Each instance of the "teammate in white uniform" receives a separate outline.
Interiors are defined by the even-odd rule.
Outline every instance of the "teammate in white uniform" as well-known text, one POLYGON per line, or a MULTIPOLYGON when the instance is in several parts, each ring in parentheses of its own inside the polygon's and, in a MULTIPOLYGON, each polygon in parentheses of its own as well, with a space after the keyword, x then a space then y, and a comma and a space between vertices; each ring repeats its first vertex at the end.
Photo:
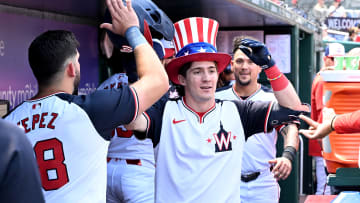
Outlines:
MULTIPOLYGON (((127 130, 124 126, 118 126, 113 132, 108 151, 107 198, 108 203, 126 202, 137 203, 150 203, 154 202, 154 198, 155 188, 154 184, 155 180, 155 165, 153 144, 151 139, 140 140, 136 138, 131 130, 127 130)), ((156 31, 157 36, 163 38, 172 39, 174 34, 173 22, 167 17, 165 13, 149 0, 133 0, 133 7, 140 21, 146 21, 149 27, 156 31)), ((129 84, 128 77, 125 73, 118 73, 111 76, 98 87, 98 89, 117 89, 129 84)), ((136 65, 132 52, 120 53, 119 58, 121 58, 121 64, 113 64, 121 67, 123 69, 132 71, 136 69, 136 65)), ((148 33, 148 38, 149 42, 152 46, 160 60, 164 57, 164 48, 160 40, 151 38, 152 33, 148 33)), ((115 47, 119 48, 124 46, 123 41, 121 36, 117 36, 109 33, 111 40, 115 47)), ((119 67, 113 67, 116 69, 119 67)))
MULTIPOLYGON (((108 150, 107 185, 107 203, 114 202, 154 202, 155 165, 153 144, 150 138, 140 140, 136 138, 131 130, 128 130, 122 125, 113 130, 110 144, 108 150)), ((128 86, 128 78, 126 73, 116 73, 103 82, 97 89, 119 89, 124 86, 128 86)), ((160 60, 164 53, 160 41, 153 41, 153 47, 161 47, 158 49, 155 50, 160 60)), ((123 61, 122 65, 136 66, 135 62, 129 61, 123 61)), ((123 57, 122 60, 132 60, 132 57, 128 58, 123 57)), ((130 53, 120 53, 123 54, 132 54, 130 53)), ((131 69, 135 67, 127 67, 131 69)))
MULTIPOLYGON (((183 86, 184 94, 179 100, 168 100, 163 98, 146 112, 144 116, 139 116, 137 120, 127 127, 142 132, 146 132, 147 136, 151 137, 158 150, 156 161, 156 202, 215 202, 219 203, 232 202, 240 202, 240 175, 243 145, 246 139, 254 133, 272 131, 273 125, 289 121, 289 114, 296 115, 301 112, 291 110, 270 102, 251 102, 225 101, 215 100, 215 90, 219 71, 223 71, 231 60, 230 54, 217 53, 214 45, 218 26, 217 22, 211 19, 194 17, 182 20, 174 24, 176 30, 174 39, 177 53, 176 58, 171 61, 166 68, 170 79, 175 83, 183 86)), ((248 40, 242 49, 253 49, 252 57, 262 66, 270 67, 268 75, 275 72, 279 73, 277 68, 269 57, 266 47, 262 44, 248 40)), ((289 89, 289 81, 281 74, 281 80, 274 80, 273 85, 278 87, 278 93, 282 94, 293 95, 293 89, 289 89)), ((298 104, 293 105, 300 108, 300 102, 297 96, 298 104)), ((135 133, 140 137, 145 134, 135 133)))
MULTIPOLYGON (((278 184, 276 178, 286 179, 290 173, 292 168, 291 160, 285 157, 276 158, 276 150, 277 134, 275 130, 270 133, 259 133, 254 135, 248 139, 244 146, 244 153, 242 161, 242 168, 241 172, 242 176, 241 187, 241 202, 257 203, 270 202, 274 203, 279 201, 280 189, 278 184), (272 164, 274 164, 274 170, 272 175, 270 169, 272 164), (277 176, 282 173, 281 177, 277 176), (282 170, 277 172, 277 169, 282 170)), ((256 101, 277 101, 273 93, 264 90, 261 85, 257 81, 258 74, 261 72, 261 68, 250 60, 239 48, 241 41, 245 37, 238 37, 234 39, 233 50, 234 57, 231 64, 235 77, 235 84, 218 90, 215 95, 216 98, 225 100, 256 101)), ((299 139, 296 126, 290 127, 289 125, 288 134, 284 134, 284 146, 288 147, 292 147, 297 151, 299 139)))
POLYGON ((127 9, 121 2, 112 1, 107 3, 112 15, 116 20, 116 24, 107 24, 102 26, 126 37, 134 49, 140 78, 139 82, 127 87, 112 91, 104 90, 95 92, 86 96, 75 96, 70 94, 76 89, 80 79, 80 73, 79 54, 77 50, 78 43, 73 33, 66 31, 48 31, 37 37, 31 44, 29 50, 29 62, 39 86, 39 92, 35 97, 22 103, 8 115, 5 119, 22 126, 33 147, 39 168, 43 190, 46 202, 105 202, 106 196, 106 158, 108 143, 105 139, 109 139, 113 129, 119 125, 128 123, 137 117, 138 112, 144 111, 164 94, 168 88, 168 79, 158 58, 141 33, 138 27, 138 20, 129 1, 127 9))
MULTIPOLYGON (((154 202, 155 163, 153 145, 151 139, 140 140, 136 138, 131 130, 126 130, 126 128, 121 125, 116 128, 112 133, 111 141, 108 150, 107 183, 107 202, 154 202)), ((125 73, 118 73, 105 80, 97 89, 118 89, 129 84, 125 73)))

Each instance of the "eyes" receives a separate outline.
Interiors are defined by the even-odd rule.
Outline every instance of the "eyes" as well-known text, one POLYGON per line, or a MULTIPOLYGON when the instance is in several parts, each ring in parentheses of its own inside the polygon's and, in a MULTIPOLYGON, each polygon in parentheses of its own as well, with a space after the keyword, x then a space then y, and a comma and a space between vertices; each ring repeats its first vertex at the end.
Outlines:
POLYGON ((197 75, 199 75, 206 71, 208 71, 208 73, 212 74, 217 73, 217 69, 214 67, 212 67, 206 70, 198 68, 195 68, 192 72, 192 74, 197 75))
POLYGON ((248 65, 253 65, 254 63, 249 59, 246 60, 241 58, 239 58, 235 60, 235 64, 241 66, 245 64, 246 63, 250 64, 248 65))

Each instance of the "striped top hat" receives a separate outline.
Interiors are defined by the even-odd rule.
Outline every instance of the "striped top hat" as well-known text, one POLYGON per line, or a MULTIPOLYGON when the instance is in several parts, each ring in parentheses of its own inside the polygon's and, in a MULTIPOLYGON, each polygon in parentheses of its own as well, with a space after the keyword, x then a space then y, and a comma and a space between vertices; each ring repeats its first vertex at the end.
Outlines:
POLYGON ((231 57, 229 54, 223 53, 217 53, 216 44, 216 38, 219 26, 218 22, 212 19, 201 17, 193 17, 191 18, 187 18, 179 21, 174 24, 175 30, 174 42, 175 48, 176 58, 174 59, 167 65, 166 70, 171 81, 176 84, 181 84, 178 80, 178 74, 180 69, 184 64, 195 61, 215 61, 217 64, 218 72, 221 73, 227 66, 230 63, 231 57))

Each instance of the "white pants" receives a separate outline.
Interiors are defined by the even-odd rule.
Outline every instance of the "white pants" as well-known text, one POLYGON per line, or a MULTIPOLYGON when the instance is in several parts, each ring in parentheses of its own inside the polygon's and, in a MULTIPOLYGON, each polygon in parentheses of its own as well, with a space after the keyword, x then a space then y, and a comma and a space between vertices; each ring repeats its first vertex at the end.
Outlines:
POLYGON ((141 166, 129 164, 126 163, 126 160, 116 160, 112 159, 108 162, 107 169, 107 192, 106 196, 107 200, 107 203, 117 203, 121 202, 128 203, 154 203, 154 195, 155 167, 151 163, 143 161, 141 166))
POLYGON ((316 195, 330 195, 330 187, 326 184, 327 180, 327 178, 325 170, 324 159, 321 157, 315 156, 316 170, 317 186, 316 195))
POLYGON ((241 187, 240 191, 241 203, 277 203, 279 202, 280 194, 280 188, 277 181, 276 180, 273 175, 270 171, 270 169, 265 169, 267 170, 262 171, 260 175, 254 180, 249 182, 245 182, 241 181, 241 187))

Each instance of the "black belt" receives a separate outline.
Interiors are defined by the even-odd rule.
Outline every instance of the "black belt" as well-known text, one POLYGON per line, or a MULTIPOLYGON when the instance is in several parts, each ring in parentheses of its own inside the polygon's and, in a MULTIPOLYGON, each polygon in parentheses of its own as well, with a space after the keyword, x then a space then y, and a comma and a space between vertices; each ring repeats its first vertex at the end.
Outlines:
MULTIPOLYGON (((260 172, 253 172, 255 173, 246 174, 242 174, 241 177, 241 181, 245 182, 249 182, 254 180, 262 173, 260 172)), ((271 172, 273 168, 273 166, 272 166, 269 168, 270 172, 271 172)))
POLYGON ((260 172, 255 172, 253 173, 241 175, 241 181, 245 182, 249 182, 255 180, 260 174, 260 172))

